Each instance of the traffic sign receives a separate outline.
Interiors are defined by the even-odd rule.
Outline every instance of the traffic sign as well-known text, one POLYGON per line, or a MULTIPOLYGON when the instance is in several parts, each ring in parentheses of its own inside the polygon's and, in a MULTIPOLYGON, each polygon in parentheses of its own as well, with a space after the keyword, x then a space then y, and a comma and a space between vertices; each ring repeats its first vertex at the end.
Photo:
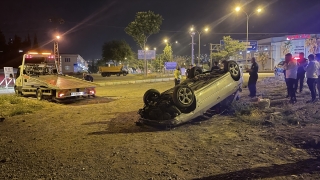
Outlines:
POLYGON ((165 69, 168 70, 175 70, 177 66, 177 62, 165 62, 165 69))
POLYGON ((244 43, 247 47, 247 51, 256 51, 258 48, 258 42, 255 40, 249 40, 248 42, 241 40, 240 42, 244 43))
MULTIPOLYGON (((258 44, 257 40, 248 40, 248 42, 245 41, 247 40, 239 40, 239 42, 241 42, 245 44, 247 48, 247 51, 254 51, 258 50, 258 44)), ((223 45, 224 45, 224 41, 222 40, 220 40, 220 44, 223 45)))
POLYGON ((146 56, 146 59, 155 59, 156 55, 155 50, 146 50, 146 55, 144 50, 138 50, 138 59, 145 59, 146 56))

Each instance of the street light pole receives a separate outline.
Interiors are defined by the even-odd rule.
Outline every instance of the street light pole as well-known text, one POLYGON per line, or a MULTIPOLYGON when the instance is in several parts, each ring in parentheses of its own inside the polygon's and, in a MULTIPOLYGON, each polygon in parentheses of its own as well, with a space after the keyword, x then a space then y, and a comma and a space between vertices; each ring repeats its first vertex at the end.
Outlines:
POLYGON ((194 39, 195 31, 194 33, 193 28, 191 28, 190 34, 192 38, 191 49, 191 64, 194 65, 194 39))
MULTIPOLYGON (((256 11, 255 13, 255 11, 250 14, 246 13, 248 12, 242 11, 243 12, 244 12, 247 18, 247 26, 246 41, 246 51, 245 55, 246 63, 246 67, 248 64, 247 59, 247 55, 248 45, 250 45, 249 42, 248 38, 249 30, 249 19, 252 15, 256 13, 259 13, 263 10, 260 8, 259 7, 256 11)), ((241 10, 241 7, 236 7, 235 9, 237 12, 241 10)))
POLYGON ((198 58, 198 67, 200 64, 200 53, 201 55, 200 50, 200 40, 201 32, 199 33, 198 31, 199 37, 199 45, 198 58))

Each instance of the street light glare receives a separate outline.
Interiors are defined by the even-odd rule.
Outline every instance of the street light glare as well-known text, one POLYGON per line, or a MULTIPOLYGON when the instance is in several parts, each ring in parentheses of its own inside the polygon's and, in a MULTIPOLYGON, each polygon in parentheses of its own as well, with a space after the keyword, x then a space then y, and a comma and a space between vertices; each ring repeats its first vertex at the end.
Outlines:
POLYGON ((207 28, 205 28, 206 33, 209 29, 207 28))
POLYGON ((148 50, 148 47, 146 47, 145 50, 148 50))
POLYGON ((192 31, 195 29, 193 28, 189 29, 192 31))
POLYGON ((174 42, 177 44, 178 42, 179 41, 174 42))
POLYGON ((156 50, 156 48, 153 49, 156 50))
POLYGON ((241 9, 239 6, 235 8, 236 11, 240 11, 241 9))
POLYGON ((261 7, 260 9, 259 7, 257 10, 258 13, 262 11, 261 7))
POLYGON ((166 44, 168 42, 166 38, 164 41, 166 44))
POLYGON ((57 39, 61 39, 60 38, 59 34, 58 36, 56 36, 57 39))

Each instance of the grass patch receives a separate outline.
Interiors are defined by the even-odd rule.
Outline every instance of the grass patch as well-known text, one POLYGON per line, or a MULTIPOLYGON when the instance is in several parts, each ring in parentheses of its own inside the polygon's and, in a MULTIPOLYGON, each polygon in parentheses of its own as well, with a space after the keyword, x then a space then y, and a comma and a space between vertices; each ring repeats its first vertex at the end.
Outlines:
POLYGON ((251 125, 259 125, 263 122, 264 118, 264 114, 258 109, 254 107, 252 103, 251 103, 236 101, 231 106, 231 108, 234 112, 235 117, 236 115, 236 119, 242 121, 251 125))
POLYGON ((52 103, 45 101, 39 101, 34 99, 30 99, 22 97, 18 97, 14 95, 1 95, 0 98, 0 116, 7 117, 19 115, 28 114, 45 108, 49 108, 55 106, 57 106, 57 104, 52 103))

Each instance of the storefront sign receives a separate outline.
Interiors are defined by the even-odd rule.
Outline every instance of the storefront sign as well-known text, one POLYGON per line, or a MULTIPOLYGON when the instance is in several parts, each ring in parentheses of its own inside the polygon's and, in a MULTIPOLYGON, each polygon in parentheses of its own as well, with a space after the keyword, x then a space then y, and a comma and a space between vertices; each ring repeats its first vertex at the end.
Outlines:
POLYGON ((307 39, 311 37, 311 35, 309 34, 301 34, 299 35, 289 35, 285 38, 288 40, 303 39, 307 39))

